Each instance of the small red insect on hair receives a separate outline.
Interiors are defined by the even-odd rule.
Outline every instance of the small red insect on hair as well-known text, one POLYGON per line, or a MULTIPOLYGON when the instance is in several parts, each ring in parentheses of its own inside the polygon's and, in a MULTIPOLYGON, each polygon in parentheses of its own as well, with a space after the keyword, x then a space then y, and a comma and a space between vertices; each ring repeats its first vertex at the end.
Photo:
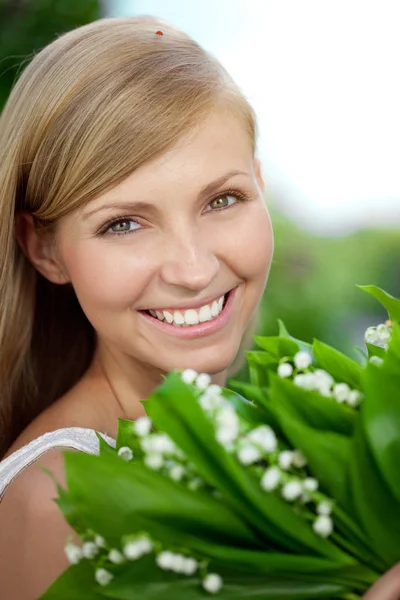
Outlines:
POLYGON ((160 31, 156 31, 156 35, 163 36, 163 32, 159 30, 160 31))

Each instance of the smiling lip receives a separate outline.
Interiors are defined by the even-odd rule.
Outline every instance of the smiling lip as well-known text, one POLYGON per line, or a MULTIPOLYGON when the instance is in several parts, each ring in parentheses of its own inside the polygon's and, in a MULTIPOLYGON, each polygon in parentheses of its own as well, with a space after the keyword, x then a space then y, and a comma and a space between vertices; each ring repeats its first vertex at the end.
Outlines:
POLYGON ((215 296, 211 296, 204 298, 201 302, 197 300, 192 302, 189 302, 183 306, 178 307, 174 307, 152 308, 146 310, 151 310, 160 312, 167 311, 172 313, 176 311, 180 311, 181 312, 189 309, 193 309, 198 310, 202 307, 213 303, 213 301, 217 300, 222 296, 227 294, 222 292, 220 295, 215 296))
POLYGON ((151 316, 145 311, 138 311, 141 316, 156 327, 168 334, 183 339, 192 339, 212 334, 217 332, 225 326, 230 316, 233 302, 237 288, 235 288, 229 292, 225 305, 221 313, 212 320, 186 327, 175 326, 159 320, 151 316))

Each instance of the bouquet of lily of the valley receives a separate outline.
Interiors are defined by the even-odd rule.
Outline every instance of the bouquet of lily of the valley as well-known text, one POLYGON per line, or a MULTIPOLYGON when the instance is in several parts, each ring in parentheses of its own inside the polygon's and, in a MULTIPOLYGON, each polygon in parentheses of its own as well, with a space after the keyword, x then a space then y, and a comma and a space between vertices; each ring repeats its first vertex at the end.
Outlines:
POLYGON ((211 384, 209 376, 189 370, 170 373, 144 404, 147 416, 133 422, 120 420, 116 450, 108 446, 100 436, 101 456, 65 453, 67 490, 59 489, 58 505, 81 541, 69 540, 65 549, 72 565, 44 594, 41 600, 100 600, 104 598, 154 600, 194 600, 214 595, 222 600, 308 599, 319 598, 357 600, 376 579, 400 559, 400 301, 373 286, 361 288, 378 299, 389 312, 388 321, 365 331, 366 348, 357 362, 316 339, 312 346, 291 337, 282 323, 277 337, 255 337, 259 350, 248 353, 250 383, 232 383, 230 390, 211 384))

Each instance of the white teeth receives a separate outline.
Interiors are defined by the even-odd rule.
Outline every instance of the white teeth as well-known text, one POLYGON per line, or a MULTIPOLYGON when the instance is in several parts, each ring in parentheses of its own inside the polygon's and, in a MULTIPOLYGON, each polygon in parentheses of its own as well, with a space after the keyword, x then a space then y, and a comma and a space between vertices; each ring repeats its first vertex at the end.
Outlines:
POLYGON ((154 317, 162 321, 165 320, 166 322, 175 326, 181 326, 185 327, 212 320, 218 316, 222 311, 224 300, 224 296, 221 296, 220 298, 214 301, 210 305, 206 305, 197 310, 193 309, 189 309, 185 311, 174 311, 174 313, 166 311, 159 311, 149 310, 149 313, 154 317))

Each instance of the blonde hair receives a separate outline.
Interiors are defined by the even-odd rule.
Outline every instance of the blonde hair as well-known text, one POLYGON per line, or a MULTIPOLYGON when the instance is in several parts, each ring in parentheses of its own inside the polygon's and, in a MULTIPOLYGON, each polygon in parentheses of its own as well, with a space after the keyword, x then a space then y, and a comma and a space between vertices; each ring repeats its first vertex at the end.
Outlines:
POLYGON ((253 110, 221 64, 188 36, 162 20, 149 16, 101 19, 63 35, 39 52, 25 69, 12 91, 0 119, 0 404, 0 457, 29 421, 76 383, 88 367, 93 357, 95 338, 93 329, 83 312, 70 285, 56 286, 37 273, 17 244, 14 229, 15 212, 26 211, 32 214, 37 224, 51 229, 61 218, 120 182, 146 161, 162 153, 210 112, 221 105, 234 112, 244 123, 255 149, 256 122, 253 110))

